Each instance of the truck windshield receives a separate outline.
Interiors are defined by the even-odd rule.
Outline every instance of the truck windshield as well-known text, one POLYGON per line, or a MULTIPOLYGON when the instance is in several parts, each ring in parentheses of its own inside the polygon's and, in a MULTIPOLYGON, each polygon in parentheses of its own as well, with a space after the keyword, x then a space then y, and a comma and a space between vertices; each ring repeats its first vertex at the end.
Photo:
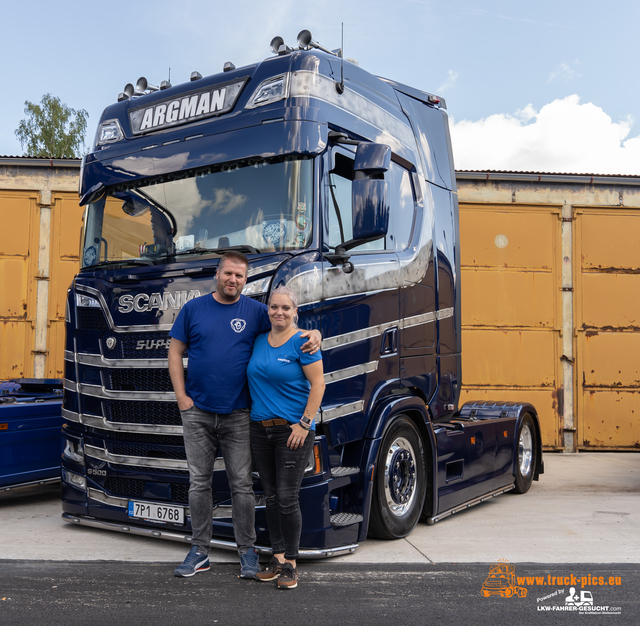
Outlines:
POLYGON ((310 246, 312 234, 313 160, 296 159, 277 163, 263 162, 249 166, 223 168, 213 172, 196 172, 168 182, 143 183, 116 189, 86 208, 82 234, 82 267, 122 263, 147 264, 166 261, 171 258, 235 248, 251 253, 302 249, 310 246))

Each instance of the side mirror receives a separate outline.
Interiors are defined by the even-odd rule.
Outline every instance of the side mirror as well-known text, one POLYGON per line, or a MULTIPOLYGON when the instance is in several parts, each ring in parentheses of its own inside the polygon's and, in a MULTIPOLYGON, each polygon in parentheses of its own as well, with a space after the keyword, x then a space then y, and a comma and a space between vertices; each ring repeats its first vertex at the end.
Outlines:
POLYGON ((388 233, 389 215, 388 181, 373 179, 353 180, 352 190, 353 240, 359 242, 350 247, 378 239, 388 233))
POLYGON ((354 172, 363 172, 368 175, 383 174, 389 169, 391 158, 391 149, 388 145, 373 143, 360 143, 357 148, 354 165, 354 172))

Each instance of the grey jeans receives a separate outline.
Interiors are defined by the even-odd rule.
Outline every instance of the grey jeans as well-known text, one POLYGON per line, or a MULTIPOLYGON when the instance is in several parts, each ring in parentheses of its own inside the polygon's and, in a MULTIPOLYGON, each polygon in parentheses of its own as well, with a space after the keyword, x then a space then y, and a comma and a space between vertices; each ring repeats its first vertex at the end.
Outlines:
POLYGON ((243 409, 234 411, 228 414, 211 413, 194 406, 182 412, 183 433, 190 479, 189 500, 192 528, 192 543, 208 552, 212 535, 212 477, 215 459, 219 447, 221 448, 231 492, 233 529, 239 553, 243 553, 255 545, 255 498, 252 485, 252 463, 250 443, 250 411, 243 409))

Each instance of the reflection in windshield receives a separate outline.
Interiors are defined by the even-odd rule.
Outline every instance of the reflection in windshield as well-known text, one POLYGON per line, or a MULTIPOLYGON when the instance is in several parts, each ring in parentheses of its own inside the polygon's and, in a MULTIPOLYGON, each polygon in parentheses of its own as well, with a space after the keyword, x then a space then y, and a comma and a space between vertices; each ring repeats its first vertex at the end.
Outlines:
POLYGON ((313 177, 313 160, 291 160, 278 163, 265 162, 245 167, 234 167, 211 173, 203 173, 176 180, 117 191, 88 206, 83 229, 83 267, 105 262, 138 259, 164 260, 168 256, 240 246, 245 252, 265 252, 307 248, 311 241, 313 177))

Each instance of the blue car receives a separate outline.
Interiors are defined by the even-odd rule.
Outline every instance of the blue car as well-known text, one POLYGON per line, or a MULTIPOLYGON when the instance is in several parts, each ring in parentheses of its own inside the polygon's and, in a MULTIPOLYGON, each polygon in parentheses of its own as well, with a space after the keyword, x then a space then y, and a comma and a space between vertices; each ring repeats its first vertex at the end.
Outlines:
POLYGON ((23 486, 60 481, 62 382, 58 379, 18 379, 0 383, 0 489, 7 490, 23 486))

